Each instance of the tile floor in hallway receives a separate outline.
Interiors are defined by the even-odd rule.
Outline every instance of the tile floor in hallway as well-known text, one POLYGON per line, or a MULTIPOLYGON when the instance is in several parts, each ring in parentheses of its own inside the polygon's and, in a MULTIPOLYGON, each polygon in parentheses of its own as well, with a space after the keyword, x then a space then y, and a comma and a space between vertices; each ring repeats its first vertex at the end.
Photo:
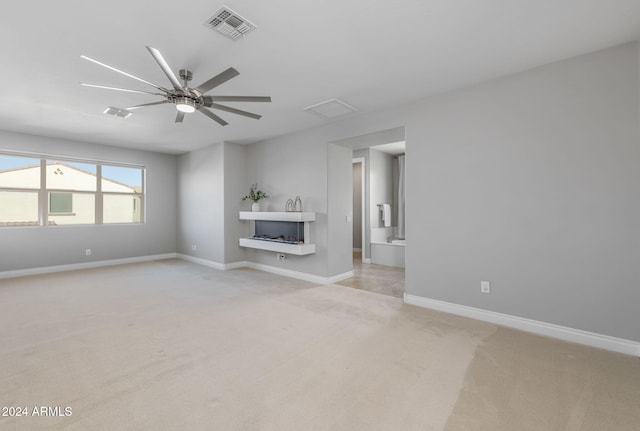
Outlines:
POLYGON ((404 293, 405 279, 405 272, 404 268, 399 268, 373 264, 367 264, 362 262, 362 256, 360 252, 353 252, 353 263, 354 277, 335 283, 340 285, 395 297, 402 298, 404 293))

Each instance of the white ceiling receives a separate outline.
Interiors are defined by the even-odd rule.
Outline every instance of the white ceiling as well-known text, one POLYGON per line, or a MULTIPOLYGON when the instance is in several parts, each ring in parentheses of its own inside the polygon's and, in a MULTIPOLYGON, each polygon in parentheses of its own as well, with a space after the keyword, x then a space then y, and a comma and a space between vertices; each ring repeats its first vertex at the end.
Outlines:
POLYGON ((405 153, 405 147, 406 149, 405 141, 399 141, 397 142, 393 142, 385 144, 377 145, 371 147, 372 149, 389 154, 394 156, 399 155, 405 153))
POLYGON ((452 89, 640 38, 640 0, 400 0, 390 1, 354 0, 235 0, 221 1, 111 0, 105 1, 61 0, 6 2, 0 15, 0 129, 177 154, 222 141, 246 144, 286 133, 322 125, 328 121, 305 112, 303 108, 335 97, 359 109, 358 115, 452 89), (222 127, 199 113, 188 114, 183 124, 174 124, 175 108, 168 104, 137 110, 128 120, 102 114, 106 106, 122 107, 158 100, 151 96, 80 87, 80 81, 143 90, 152 88, 79 58, 83 54, 169 88, 170 84, 144 46, 148 45, 158 48, 175 71, 186 67, 194 72, 194 86, 231 66, 240 71, 240 75, 208 93, 220 95, 269 95, 274 103, 226 103, 264 116, 260 121, 221 112, 230 125, 222 127), (203 25, 223 3, 259 26, 242 40, 233 41, 203 25))

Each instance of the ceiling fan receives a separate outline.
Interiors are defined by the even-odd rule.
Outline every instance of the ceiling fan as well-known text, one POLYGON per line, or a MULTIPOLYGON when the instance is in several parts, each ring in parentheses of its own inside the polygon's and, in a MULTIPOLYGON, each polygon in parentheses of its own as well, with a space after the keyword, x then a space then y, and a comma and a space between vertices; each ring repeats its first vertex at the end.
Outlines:
POLYGON ((214 109, 256 119, 262 118, 259 115, 216 103, 225 101, 230 102, 271 102, 271 98, 267 96, 205 96, 206 93, 238 75, 238 71, 231 67, 194 88, 188 87, 188 83, 192 78, 192 72, 185 69, 179 70, 180 82, 159 51, 153 47, 147 46, 148 50, 170 81, 173 89, 167 89, 81 54, 81 58, 151 86, 160 91, 160 93, 128 89, 91 84, 81 83, 82 86, 134 93, 148 94, 164 98, 164 100, 127 107, 122 110, 129 111, 145 107, 169 103, 174 104, 177 110, 176 123, 181 123, 186 113, 198 111, 223 126, 228 125, 226 121, 209 109, 214 109))

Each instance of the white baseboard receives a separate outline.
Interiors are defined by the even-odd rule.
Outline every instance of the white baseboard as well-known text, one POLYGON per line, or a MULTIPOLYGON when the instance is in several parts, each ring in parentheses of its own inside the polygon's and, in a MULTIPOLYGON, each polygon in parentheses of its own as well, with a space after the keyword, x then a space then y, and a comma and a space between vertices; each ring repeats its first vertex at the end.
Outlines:
POLYGON ((352 270, 344 273, 340 274, 330 277, 327 278, 327 283, 325 284, 333 284, 346 279, 350 278, 354 276, 354 271, 352 270))
POLYGON ((96 261, 72 264, 59 265, 18 270, 6 271, 0 272, 0 279, 52 273, 101 267, 125 264, 151 261, 155 260, 175 258, 177 257, 176 253, 169 253, 165 254, 151 255, 144 256, 96 261))
POLYGON ((234 262, 226 264, 178 253, 163 254, 97 261, 25 269, 0 272, 0 279, 60 272, 93 268, 166 259, 177 258, 205 266, 220 270, 227 270, 245 267, 294 278, 318 284, 332 284, 336 282, 353 276, 353 271, 349 271, 344 273, 329 277, 323 277, 311 274, 276 267, 268 265, 245 261, 234 262))
POLYGON ((276 267, 269 265, 261 264, 253 262, 244 262, 246 268, 247 267, 263 271, 302 280, 322 285, 331 284, 336 282, 353 276, 353 271, 351 271, 341 274, 329 277, 324 277, 297 271, 276 267))
POLYGON ((475 319, 558 339, 635 356, 640 356, 640 342, 633 341, 590 332, 534 320, 451 303, 427 298, 404 293, 404 303, 475 319))
POLYGON ((364 258, 362 259, 363 263, 370 264, 372 263, 371 259, 369 258, 364 258))
POLYGON ((213 261, 192 256, 178 253, 176 257, 183 260, 209 267, 220 270, 224 270, 233 269, 246 266, 246 262, 235 262, 226 264, 213 261))
POLYGON ((329 277, 324 277, 306 273, 254 262, 242 261, 225 264, 182 254, 176 254, 178 258, 220 270, 229 270, 244 267, 298 279, 318 284, 332 284, 338 281, 348 278, 353 277, 353 271, 349 271, 344 273, 329 277))

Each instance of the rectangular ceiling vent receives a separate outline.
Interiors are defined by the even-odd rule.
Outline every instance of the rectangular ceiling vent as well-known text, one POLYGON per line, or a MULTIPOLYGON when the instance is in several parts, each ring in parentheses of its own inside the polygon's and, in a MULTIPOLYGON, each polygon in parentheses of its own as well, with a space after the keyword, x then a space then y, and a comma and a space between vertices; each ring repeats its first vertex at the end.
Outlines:
POLYGON ((113 107, 108 107, 102 112, 105 114, 112 115, 123 118, 127 118, 133 114, 131 112, 124 109, 113 107))
POLYGON ((330 100, 306 107, 304 110, 325 119, 331 119, 349 114, 357 111, 357 109, 338 99, 330 99, 330 100))
POLYGON ((227 7, 228 6, 222 6, 208 21, 208 25, 212 27, 217 31, 225 35, 234 40, 238 39, 240 37, 245 35, 252 30, 256 28, 256 25, 252 23, 227 7))

